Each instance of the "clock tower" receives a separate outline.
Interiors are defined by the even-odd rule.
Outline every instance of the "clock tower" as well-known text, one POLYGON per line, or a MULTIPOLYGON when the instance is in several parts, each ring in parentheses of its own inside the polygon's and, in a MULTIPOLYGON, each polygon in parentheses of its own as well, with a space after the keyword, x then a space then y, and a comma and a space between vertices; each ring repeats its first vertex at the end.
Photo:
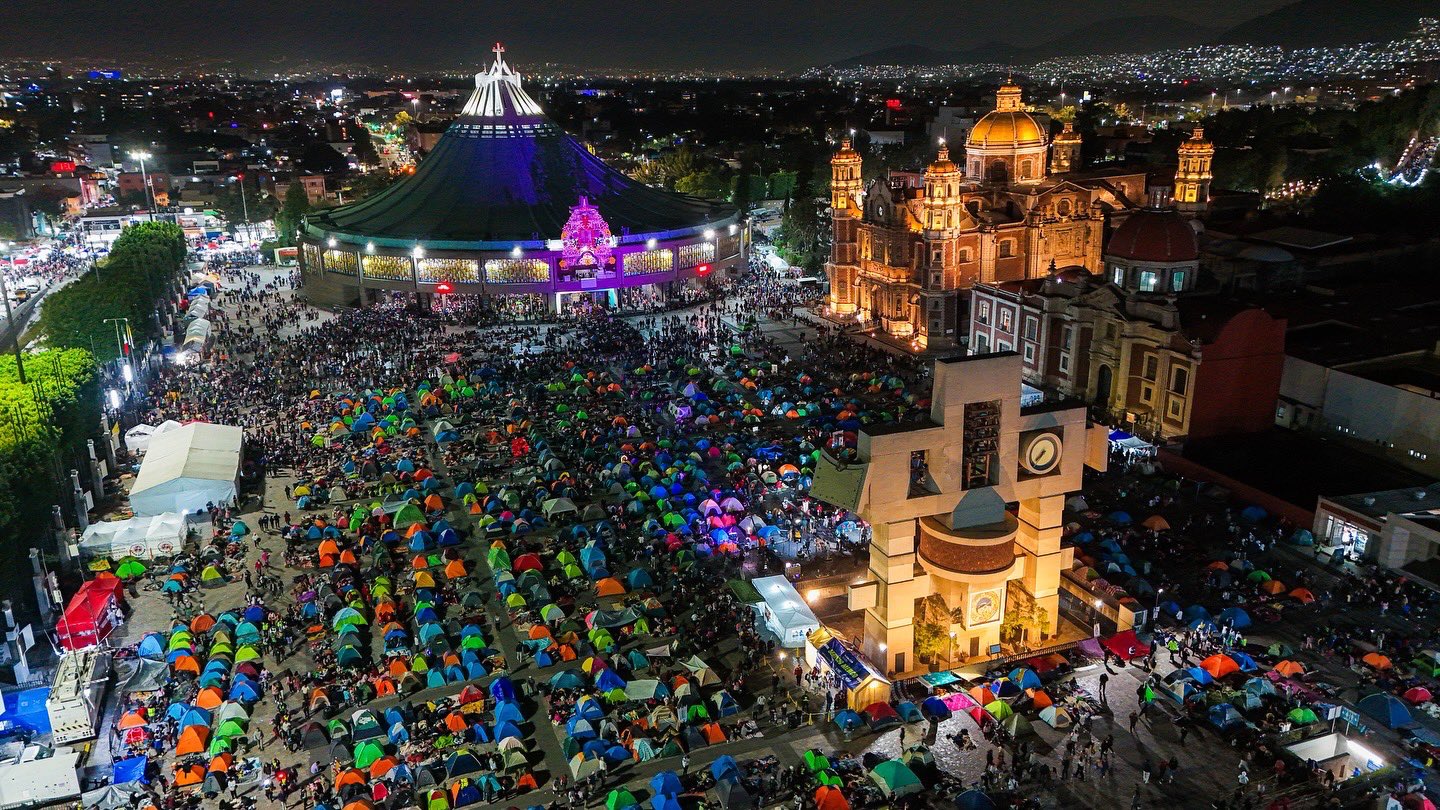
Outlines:
POLYGON ((1104 466, 1107 430, 1089 426, 1084 407, 1020 406, 1021 358, 1014 351, 937 360, 929 422, 862 431, 858 438, 858 459, 841 465, 824 456, 817 466, 811 495, 858 513, 873 528, 867 577, 849 588, 850 609, 865 611, 864 652, 887 671, 898 675, 921 668, 915 645, 916 625, 941 623, 940 631, 953 643, 952 665, 990 655, 1005 642, 1000 631, 1012 598, 1044 610, 1029 643, 1038 644, 1040 635, 1054 635, 1059 627, 1062 573, 1073 566, 1074 548, 1061 542, 1065 496, 1080 489, 1087 461, 1104 466))

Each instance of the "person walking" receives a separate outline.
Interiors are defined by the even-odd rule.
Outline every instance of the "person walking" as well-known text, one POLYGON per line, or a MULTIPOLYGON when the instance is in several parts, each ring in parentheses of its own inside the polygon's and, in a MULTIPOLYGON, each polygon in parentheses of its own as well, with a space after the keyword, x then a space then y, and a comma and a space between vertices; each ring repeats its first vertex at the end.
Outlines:
POLYGON ((1138 711, 1132 711, 1129 715, 1129 731, 1133 736, 1136 732, 1137 726, 1140 716, 1138 711))
POLYGON ((1109 676, 1108 673, 1101 673, 1098 680, 1098 694, 1101 701, 1106 703, 1106 691, 1109 680, 1109 676))

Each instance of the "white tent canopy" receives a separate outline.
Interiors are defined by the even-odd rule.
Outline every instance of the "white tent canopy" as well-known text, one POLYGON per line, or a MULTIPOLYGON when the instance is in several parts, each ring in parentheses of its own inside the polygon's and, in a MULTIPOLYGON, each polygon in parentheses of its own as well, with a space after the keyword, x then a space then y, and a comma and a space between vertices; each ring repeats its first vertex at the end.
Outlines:
POLYGON ((187 531, 183 516, 173 512, 154 516, 136 517, 125 520, 98 522, 87 527, 80 543, 81 554, 88 557, 118 559, 129 555, 143 559, 173 556, 181 550, 187 531))
POLYGON ((192 423, 151 437, 149 448, 130 494, 131 506, 136 515, 144 516, 173 512, 189 513, 204 510, 208 504, 220 505, 235 502, 238 492, 238 478, 243 432, 242 428, 206 423, 192 423))
POLYGON ((751 582, 764 601, 756 606, 768 629, 778 637, 782 646, 790 647, 803 646, 807 635, 821 627, 816 616, 786 577, 780 575, 753 579, 751 582))
POLYGON ((154 436, 176 429, 180 428, 181 424, 173 420, 167 420, 156 427, 145 424, 139 424, 133 427, 124 434, 125 445, 133 452, 142 453, 147 451, 150 443, 154 436))

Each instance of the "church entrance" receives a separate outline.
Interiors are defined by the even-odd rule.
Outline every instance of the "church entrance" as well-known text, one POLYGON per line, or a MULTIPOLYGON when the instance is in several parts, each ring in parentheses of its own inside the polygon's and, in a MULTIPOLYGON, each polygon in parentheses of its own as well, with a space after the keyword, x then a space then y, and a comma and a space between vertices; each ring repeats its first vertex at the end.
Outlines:
POLYGON ((556 293, 556 311, 563 316, 574 317, 585 315, 596 310, 615 310, 618 306, 618 300, 616 290, 606 290, 556 293))
POLYGON ((1113 374, 1111 368, 1106 365, 1100 365, 1097 372, 1094 404, 1107 408, 1110 400, 1113 374))

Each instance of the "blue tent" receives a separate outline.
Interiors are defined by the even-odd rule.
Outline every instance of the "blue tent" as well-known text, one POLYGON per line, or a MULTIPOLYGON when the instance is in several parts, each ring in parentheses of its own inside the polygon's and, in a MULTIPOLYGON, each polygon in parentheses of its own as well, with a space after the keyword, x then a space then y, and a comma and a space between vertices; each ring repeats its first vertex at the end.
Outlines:
POLYGON ((1189 675, 1191 680, 1201 685, 1208 685, 1213 683, 1214 679, 1209 672, 1198 666, 1194 666, 1184 670, 1189 675))
POLYGON ((499 677, 490 686, 491 695, 498 701, 513 701, 515 698, 515 692, 513 683, 508 677, 499 677))
POLYGON ((993 810, 996 806, 987 794, 975 787, 962 793, 956 797, 955 803, 958 810, 993 810))
POLYGON ((504 722, 509 722, 518 725, 524 722, 523 716, 517 703, 510 701, 504 701, 497 704, 494 713, 494 718, 497 723, 504 722))
POLYGON ((1252 657, 1242 652, 1234 651, 1227 654, 1239 665, 1242 672, 1250 672, 1258 669, 1258 664, 1252 657))
POLYGON ((673 771, 662 771, 650 779, 650 787, 654 794, 668 796, 678 795, 682 790, 682 786, 678 777, 673 771))
POLYGON ((523 737, 519 729, 514 723, 507 721, 498 721, 494 729, 493 739, 498 742, 508 737, 513 737, 523 741, 523 737))
POLYGON ((1413 721, 1407 707, 1394 695, 1377 692, 1361 699, 1357 705, 1360 711, 1379 720, 1389 728, 1394 729, 1411 725, 1413 721))
POLYGON ((630 751, 622 745, 617 743, 612 745, 607 748, 603 755, 606 760, 612 764, 616 764, 630 760, 632 757, 630 751))
POLYGON ((1134 521, 1129 513, 1124 511, 1116 511, 1109 514, 1107 518, 1109 521, 1118 525, 1127 525, 1134 521))
POLYGON ((1265 509, 1256 505, 1251 505, 1242 510, 1240 514, 1241 519, 1252 523, 1259 522, 1269 515, 1265 509))
POLYGON ((1211 707, 1208 714, 1211 723, 1223 731, 1237 725, 1244 724, 1245 720, 1233 705, 1226 703, 1222 703, 1211 707))
POLYGON ((1033 670, 1026 668, 1017 668, 1010 671, 1008 676, 1009 680, 1017 684, 1020 688, 1025 689, 1040 688, 1042 685, 1040 678, 1033 670))
POLYGON ((568 736, 578 740, 584 740, 596 737, 596 733, 591 723, 587 720, 578 716, 572 716, 566 724, 566 731, 568 736))
POLYGON ((1222 611, 1218 618, 1221 623, 1228 623, 1236 629, 1245 629, 1250 627, 1253 623, 1250 616, 1244 609, 1237 607, 1229 607, 1222 611))
POLYGON ((259 698, 259 693, 256 687, 248 681, 238 681, 232 687, 229 694, 229 699, 242 702, 256 702, 259 698))
POLYGON ((948 719, 953 713, 944 700, 937 696, 932 695, 928 697, 922 702, 920 707, 923 714, 928 717, 940 719, 948 719))
POLYGON ((613 689, 623 689, 626 685, 625 681, 615 674, 613 670, 607 668, 601 671, 595 680, 596 688, 603 692, 607 692, 613 689))
POLYGON ((145 636, 138 646, 137 653, 140 657, 158 660, 165 658, 166 639, 160 633, 150 633, 145 636))
POLYGON ((112 784, 123 784, 133 782, 148 784, 149 780, 145 776, 145 770, 148 763, 148 757, 141 755, 120 760, 116 760, 113 765, 112 784))
POLYGON ((729 755, 722 755, 711 764, 710 770, 713 777, 717 782, 724 781, 738 782, 740 777, 738 765, 733 757, 729 755))
POLYGON ((859 715, 854 711, 850 709, 845 709, 836 713, 833 719, 834 723, 843 730, 849 730, 860 727, 863 723, 859 715))
POLYGON ((185 710, 183 715, 179 720, 179 726, 183 728, 194 725, 206 726, 210 726, 212 722, 212 716, 210 712, 204 709, 196 707, 192 707, 185 710))

